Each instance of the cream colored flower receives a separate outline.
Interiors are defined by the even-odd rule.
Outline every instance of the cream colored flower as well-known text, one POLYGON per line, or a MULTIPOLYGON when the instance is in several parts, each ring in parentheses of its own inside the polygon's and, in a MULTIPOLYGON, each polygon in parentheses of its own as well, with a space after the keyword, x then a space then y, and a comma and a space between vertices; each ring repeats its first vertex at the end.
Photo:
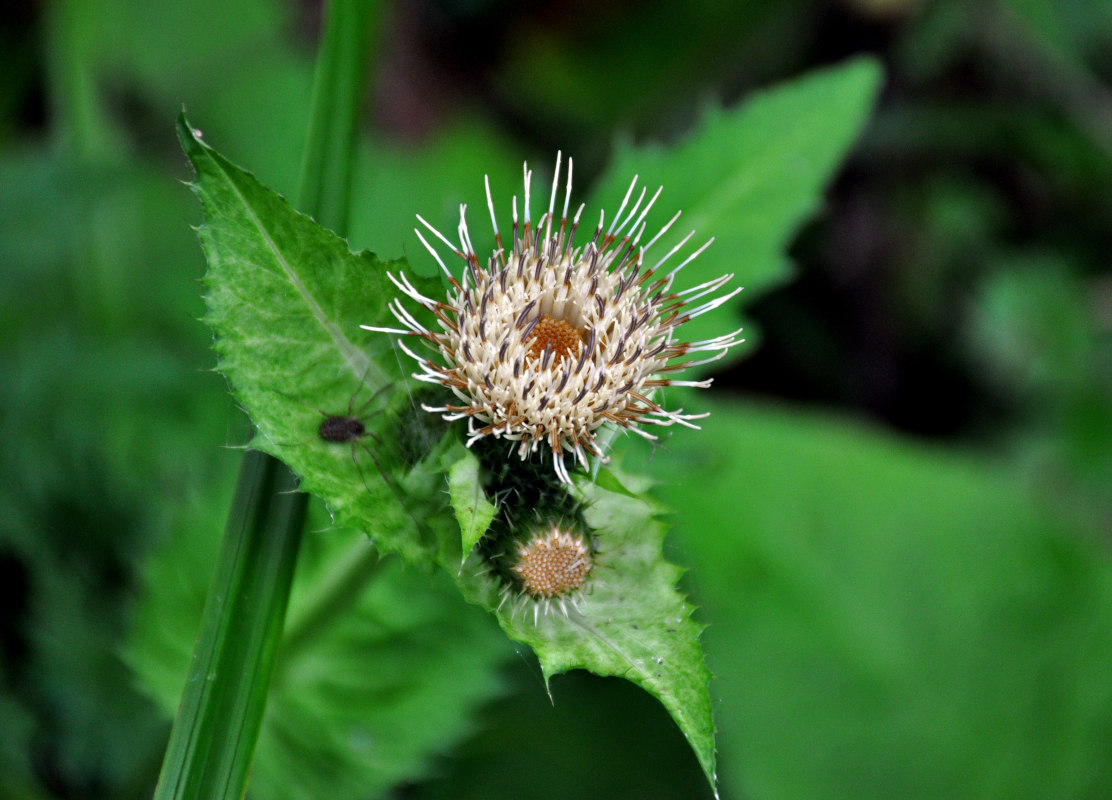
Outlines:
POLYGON ((465 206, 461 206, 458 247, 418 215, 418 221, 467 264, 459 281, 418 229, 416 233, 448 278, 451 288, 444 303, 424 296, 402 275, 389 277, 404 294, 436 315, 440 328, 429 331, 396 299, 390 310, 406 329, 363 328, 424 338, 438 354, 440 359, 426 358, 401 345, 420 367, 414 378, 450 388, 460 402, 426 410, 442 414, 446 420, 468 419, 469 446, 482 437, 493 436, 516 441, 521 459, 544 446, 551 451, 556 474, 564 483, 570 481, 565 454, 586 467, 588 455, 605 460, 596 432, 607 423, 655 439, 640 426, 681 424, 693 428, 697 416, 664 408, 652 398, 658 388, 669 386, 707 387, 711 381, 684 381, 668 377, 684 369, 716 360, 741 341, 738 331, 700 342, 679 342, 675 336, 680 325, 729 301, 741 288, 692 306, 694 302, 715 293, 732 279, 732 273, 682 291, 671 291, 676 275, 714 240, 709 241, 665 272, 665 266, 694 235, 694 231, 649 267, 645 255, 679 217, 679 212, 646 244, 641 244, 646 218, 661 190, 645 203, 645 188, 627 212, 637 181, 635 177, 608 228, 603 213, 589 243, 577 248, 574 243, 583 206, 568 223, 573 164, 570 160, 561 216, 555 213, 561 162, 558 154, 548 209, 534 227, 530 215, 531 172, 525 167, 522 219, 514 196, 511 249, 506 250, 497 223, 488 179, 485 188, 495 237, 495 251, 483 266, 470 241, 465 206), (701 360, 679 360, 692 353, 711 353, 701 360))

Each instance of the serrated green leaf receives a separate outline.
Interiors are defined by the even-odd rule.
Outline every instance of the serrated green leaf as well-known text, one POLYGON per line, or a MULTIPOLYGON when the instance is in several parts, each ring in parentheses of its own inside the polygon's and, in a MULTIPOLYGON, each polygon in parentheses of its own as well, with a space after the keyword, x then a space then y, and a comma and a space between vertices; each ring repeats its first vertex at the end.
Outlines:
MULTIPOLYGON (((414 523, 441 503, 404 505, 396 485, 435 442, 420 440, 428 415, 419 409, 389 338, 360 329, 360 324, 396 325, 386 306, 397 293, 385 272, 404 270, 404 262, 383 263, 369 252, 351 253, 344 241, 290 207, 285 200, 203 143, 182 117, 178 124, 182 143, 198 174, 194 187, 204 206, 205 222, 198 231, 210 266, 206 280, 207 321, 215 332, 220 371, 228 377, 236 397, 251 416, 259 433, 252 445, 285 461, 301 477, 304 488, 324 498, 339 522, 366 530, 384 552, 397 552, 412 562, 427 563, 439 550, 430 533, 419 534, 414 523), (357 419, 366 432, 338 442, 321 439, 320 424, 329 417, 357 419)), ((430 292, 440 291, 437 281, 411 278, 416 286, 430 292)))
POLYGON ((462 557, 466 557, 488 529, 498 509, 486 497, 479 480, 480 462, 470 451, 465 451, 449 470, 448 482, 451 501, 462 535, 462 557))
POLYGON ((623 677, 656 696, 672 716, 693 749, 712 787, 716 786, 714 728, 708 691, 709 675, 698 639, 704 627, 692 619, 693 608, 675 587, 683 570, 665 560, 662 551, 666 527, 654 518, 658 510, 651 502, 585 485, 582 490, 587 522, 594 545, 593 568, 582 591, 571 598, 536 601, 490 577, 476 553, 469 558, 460 579, 467 594, 476 602, 495 612, 502 628, 513 639, 534 648, 546 678, 575 669, 586 669, 598 675, 623 677))
MULTIPOLYGON (((678 287, 695 286, 729 273, 736 275, 730 286, 745 286, 744 301, 750 301, 788 276, 787 244, 802 222, 818 209, 823 188, 864 126, 882 75, 873 61, 858 60, 755 95, 735 110, 710 110, 689 137, 675 147, 621 145, 592 195, 591 208, 616 209, 634 174, 651 190, 660 184, 664 189, 653 216, 661 224, 679 208, 684 212, 673 228, 654 245, 646 262, 654 263, 694 229, 695 236, 682 253, 689 253, 712 236, 716 241, 681 272, 678 287)), ((729 304, 686 323, 681 330, 688 341, 712 338, 737 328, 736 305, 729 304)))

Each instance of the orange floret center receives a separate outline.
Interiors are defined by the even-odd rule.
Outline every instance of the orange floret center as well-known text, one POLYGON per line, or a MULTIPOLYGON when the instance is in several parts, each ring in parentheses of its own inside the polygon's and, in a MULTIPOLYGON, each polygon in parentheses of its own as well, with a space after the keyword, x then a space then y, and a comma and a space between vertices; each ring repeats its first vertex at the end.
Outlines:
POLYGON ((526 339, 528 346, 527 356, 533 359, 541 359, 546 349, 551 348, 552 352, 551 365, 565 358, 578 356, 583 340, 582 332, 565 320, 557 319, 544 314, 526 339))
POLYGON ((513 569, 521 579, 524 590, 531 595, 550 598, 564 595, 581 587, 591 568, 591 560, 586 548, 580 541, 569 535, 555 531, 545 537, 538 537, 519 549, 519 560, 513 569))

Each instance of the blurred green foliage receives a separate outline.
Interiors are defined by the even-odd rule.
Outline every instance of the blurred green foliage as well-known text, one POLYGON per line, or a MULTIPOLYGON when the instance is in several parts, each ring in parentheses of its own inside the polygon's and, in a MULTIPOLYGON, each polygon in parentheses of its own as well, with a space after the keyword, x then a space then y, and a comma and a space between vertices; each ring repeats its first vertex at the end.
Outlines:
MULTIPOLYGON (((654 459, 679 528, 671 540, 705 611, 724 797, 1110 797, 1107 749, 1112 736, 1108 531, 1112 522, 1112 281, 1112 17, 1104 0, 963 3, 959 0, 767 0, 758 4, 558 3, 536 8, 499 2, 427 2, 385 6, 352 216, 352 243, 391 258, 419 246, 409 233, 416 210, 450 230, 460 198, 481 209, 477 175, 511 187, 523 157, 546 163, 557 146, 575 155, 581 187, 603 171, 614 138, 674 141, 691 127, 708 98, 732 103, 754 88, 860 52, 880 56, 889 76, 876 120, 828 196, 827 208, 792 244, 796 276, 745 309, 761 328, 761 347, 720 381, 705 432, 668 440, 654 459)), ((149 797, 168 729, 167 715, 141 692, 119 655, 143 590, 138 565, 188 538, 218 537, 237 455, 220 447, 245 442, 245 423, 214 374, 200 298, 201 253, 187 226, 198 219, 171 124, 183 103, 208 138, 270 185, 292 193, 304 138, 316 15, 315 4, 94 0, 6 8, 0 64, 0 581, 6 597, 0 634, 0 796, 23 799, 149 797)), ((527 658, 503 661, 504 697, 471 719, 474 734, 395 788, 394 797, 688 797, 701 787, 697 765, 661 708, 618 683, 575 675, 553 681, 553 711, 527 658)), ((181 634, 188 620, 160 619, 181 634)))
POLYGON ((1004 464, 892 439, 866 427, 751 405, 741 409, 712 404, 721 445, 713 450, 677 439, 670 463, 653 459, 666 500, 686 513, 677 516, 697 593, 714 623, 706 635, 711 668, 720 676, 723 781, 755 797, 1102 797, 1112 781, 1107 745, 1112 734, 1112 689, 1104 670, 1112 661, 1112 578, 1100 543, 1079 536, 1077 528, 1019 487, 1004 464), (731 504, 714 501, 730 493, 731 504))

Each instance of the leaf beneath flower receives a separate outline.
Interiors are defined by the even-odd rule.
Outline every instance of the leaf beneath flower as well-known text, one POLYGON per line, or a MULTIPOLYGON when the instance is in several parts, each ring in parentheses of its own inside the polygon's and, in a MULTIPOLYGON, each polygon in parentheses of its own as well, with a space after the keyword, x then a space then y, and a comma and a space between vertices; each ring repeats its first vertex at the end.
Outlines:
POLYGON ((469 451, 464 450, 460 458, 449 468, 448 481, 451 502, 462 533, 462 555, 465 559, 491 525, 497 511, 497 507, 487 499, 479 481, 480 467, 479 460, 469 451))
POLYGON ((546 678, 575 669, 584 668, 598 675, 623 677, 656 696, 670 713, 692 747, 712 787, 716 787, 714 729, 708 687, 710 677, 699 640, 703 626, 692 619, 693 608, 675 587, 683 570, 665 560, 662 551, 666 527, 654 517, 659 509, 649 501, 584 483, 580 488, 594 545, 593 568, 582 590, 561 602, 557 597, 547 606, 505 586, 488 572, 477 553, 470 556, 461 576, 461 584, 469 598, 496 613, 499 623, 510 637, 535 649, 546 678))

